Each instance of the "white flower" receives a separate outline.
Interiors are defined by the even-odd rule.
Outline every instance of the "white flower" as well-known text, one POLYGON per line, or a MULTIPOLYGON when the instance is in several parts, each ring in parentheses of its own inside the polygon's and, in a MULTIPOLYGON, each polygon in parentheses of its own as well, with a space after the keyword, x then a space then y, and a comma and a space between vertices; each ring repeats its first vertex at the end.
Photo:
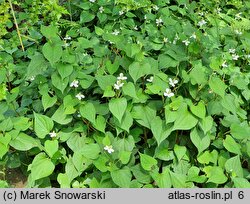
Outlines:
POLYGON ((119 11, 119 14, 120 16, 124 14, 124 11, 120 10, 122 11, 119 11))
POLYGON ((168 38, 164 37, 163 40, 164 43, 167 43, 168 42, 168 38))
POLYGON ((235 49, 229 49, 229 53, 232 54, 236 53, 235 52, 235 49))
POLYGON ((134 25, 134 30, 138 30, 137 24, 135 27, 134 25))
POLYGON ((154 77, 152 76, 148 79, 146 79, 146 81, 151 82, 153 82, 154 77))
POLYGON ((64 36, 64 40, 71 40, 71 37, 70 36, 66 36, 65 38, 64 36))
POLYGON ((241 19, 241 15, 242 13, 241 12, 235 15, 235 20, 240 20, 241 19))
POLYGON ((217 8, 216 10, 218 14, 220 14, 222 9, 221 8, 217 8))
POLYGON ((246 55, 245 54, 245 58, 250 59, 250 54, 246 55))
POLYGON ((204 12, 200 12, 198 13, 200 16, 204 16, 204 12))
POLYGON ((76 95, 76 99, 77 98, 80 100, 85 98, 85 96, 80 92, 76 95))
POLYGON ((235 30, 235 33, 238 35, 242 35, 242 32, 238 30, 235 30))
POLYGON ((144 16, 144 20, 147 20, 147 16, 145 14, 144 16))
POLYGON ((203 19, 204 20, 199 21, 197 25, 200 27, 204 26, 207 22, 203 19))
POLYGON ((32 76, 28 79, 31 81, 32 81, 36 78, 33 76, 32 76))
POLYGON ((102 13, 104 12, 104 9, 102 5, 99 9, 99 12, 102 13))
POLYGON ((118 35, 120 32, 119 31, 115 29, 114 32, 111 33, 114 35, 118 35))
POLYGON ((89 2, 93 3, 97 0, 89 0, 89 2))
POLYGON ((187 46, 191 43, 190 42, 187 38, 186 40, 181 41, 187 46))
POLYGON ((119 80, 114 84, 114 88, 118 90, 125 84, 121 81, 119 80))
POLYGON ((154 4, 153 9, 157 11, 159 10, 159 7, 156 5, 155 6, 154 4))
POLYGON ((164 96, 166 96, 170 98, 171 97, 175 95, 173 94, 175 93, 171 92, 172 91, 168 88, 167 87, 164 93, 164 96))
POLYGON ((65 43, 61 46, 65 47, 69 47, 70 45, 70 43, 65 43))
POLYGON ((53 132, 49 133, 50 137, 52 138, 57 136, 57 135, 54 130, 53 132))
POLYGON ((105 150, 110 154, 114 152, 114 150, 111 144, 109 147, 107 144, 104 148, 104 150, 105 150))
POLYGON ((214 93, 213 92, 211 89, 207 92, 210 94, 214 93))
POLYGON ((197 37, 195 33, 194 33, 189 37, 194 39, 198 38, 197 37))
POLYGON ((116 78, 119 80, 126 80, 128 78, 122 74, 124 73, 120 73, 118 77, 116 78))
POLYGON ((172 80, 172 78, 169 78, 169 83, 172 87, 176 87, 175 86, 176 83, 177 85, 178 81, 177 79, 172 80))
POLYGON ((157 21, 156 22, 157 26, 161 26, 163 22, 164 21, 160 18, 155 20, 157 21))
POLYGON ((77 80, 73 80, 73 82, 71 82, 70 87, 76 87, 76 89, 79 85, 79 81, 77 80))
POLYGON ((221 66, 224 68, 227 68, 228 66, 226 62, 227 61, 224 61, 221 66))
POLYGON ((238 60, 239 56, 240 55, 234 54, 232 54, 232 59, 234 60, 238 60))

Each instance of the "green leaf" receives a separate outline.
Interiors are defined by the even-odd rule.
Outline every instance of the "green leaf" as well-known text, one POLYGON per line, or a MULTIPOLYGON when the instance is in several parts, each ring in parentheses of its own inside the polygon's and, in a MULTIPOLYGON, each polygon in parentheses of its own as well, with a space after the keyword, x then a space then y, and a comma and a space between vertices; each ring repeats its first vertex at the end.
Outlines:
POLYGON ((190 134, 190 138, 192 142, 196 147, 198 150, 199 155, 201 153, 207 148, 209 147, 210 143, 210 138, 209 136, 205 134, 201 131, 196 128, 192 129, 192 130, 190 134))
POLYGON ((133 62, 129 67, 129 73, 132 78, 134 81, 135 84, 137 80, 141 77, 145 75, 151 74, 151 68, 149 63, 135 62, 133 62))
POLYGON ((189 75, 190 77, 191 84, 193 85, 197 84, 202 85, 207 83, 207 78, 205 73, 206 71, 206 67, 202 66, 202 65, 201 61, 197 61, 193 62, 194 67, 191 71, 189 75))
POLYGON ((98 156, 100 152, 100 148, 98 144, 92 143, 90 144, 86 144, 79 149, 77 150, 85 157, 91 159, 96 159, 98 156))
POLYGON ((21 117, 12 118, 12 120, 14 127, 15 130, 25 131, 26 130, 31 126, 30 119, 30 118, 25 117, 21 116, 21 117))
POLYGON ((208 116, 204 118, 199 122, 199 125, 203 131, 204 133, 205 134, 206 134, 212 129, 213 125, 213 118, 210 116, 208 116))
POLYGON ((38 137, 42 139, 48 134, 50 133, 50 132, 53 128, 54 124, 52 119, 44 115, 38 114, 34 112, 34 121, 35 119, 34 125, 34 129, 38 137))
POLYGON ((126 110, 127 106, 127 100, 124 98, 115 98, 114 100, 114 98, 109 101, 109 109, 112 114, 117 118, 120 123, 121 123, 122 119, 123 116, 126 110))
POLYGON ((232 179, 234 183, 234 187, 237 188, 250 188, 250 183, 247 179, 243 178, 238 178, 236 177, 232 179))
POLYGON ((120 187, 125 188, 129 188, 132 177, 132 175, 129 168, 127 167, 122 168, 124 169, 119 169, 111 172, 111 177, 114 183, 120 187))
POLYGON ((37 146, 37 144, 36 140, 32 137, 24 133, 19 133, 17 137, 16 137, 12 140, 11 140, 9 144, 11 145, 9 146, 11 146, 17 150, 24 151, 30 150, 32 148, 37 146))
POLYGON ((42 51, 44 56, 51 64, 52 65, 53 65, 60 60, 60 59, 62 55, 62 48, 61 44, 57 42, 58 43, 50 43, 48 42, 43 46, 42 51))
POLYGON ((105 133, 106 124, 106 120, 103 116, 99 115, 95 118, 97 119, 95 121, 94 128, 95 128, 100 131, 104 133, 105 133))
POLYGON ((81 15, 80 16, 80 23, 86 23, 92 21, 95 17, 96 16, 87 11, 82 11, 81 15))
POLYGON ((56 73, 56 72, 52 74, 51 77, 52 83, 54 87, 58 89, 63 93, 65 89, 68 85, 69 79, 68 77, 63 79, 56 73))
POLYGON ((108 87, 112 87, 116 82, 117 80, 115 76, 109 75, 101 76, 97 75, 99 76, 96 76, 96 81, 97 79, 98 85, 99 85, 101 89, 105 91, 108 87))
POLYGON ((209 164, 210 162, 216 164, 217 162, 218 156, 218 152, 215 150, 211 151, 213 152, 206 151, 200 155, 197 159, 199 162, 199 163, 204 164, 209 164))
POLYGON ((249 139, 250 137, 250 128, 248 124, 246 123, 244 124, 232 124, 230 128, 231 133, 234 138, 237 139, 241 140, 242 139, 249 139))
POLYGON ((187 187, 186 182, 186 176, 182 174, 176 173, 170 171, 171 181, 172 184, 174 188, 185 188, 187 187))
POLYGON ((71 122, 72 121, 72 117, 68 115, 65 114, 64 111, 63 105, 61 105, 55 112, 52 116, 51 118, 56 122, 60 124, 65 125, 71 122))
POLYGON ((95 124, 96 112, 95 108, 93 104, 89 102, 86 103, 81 105, 80 108, 80 112, 81 116, 89 121, 93 124, 95 124))
POLYGON ((203 168, 203 170, 206 174, 208 178, 208 181, 206 182, 211 182, 217 184, 221 184, 225 183, 228 179, 225 175, 222 168, 217 166, 207 166, 203 168))
POLYGON ((29 165, 28 170, 31 170, 31 177, 32 181, 34 181, 43 178, 47 177, 53 173, 55 168, 55 166, 50 159, 46 157, 45 153, 38 153, 40 154, 36 155, 31 164, 29 165))
POLYGON ((140 164, 138 164, 136 165, 131 167, 131 170, 134 176, 140 183, 147 184, 152 182, 152 179, 148 172, 143 169, 140 164))
POLYGON ((57 180, 60 185, 60 188, 70 188, 71 187, 70 184, 71 182, 67 174, 66 173, 62 174, 64 173, 59 173, 57 177, 57 180))
POLYGON ((122 164, 127 164, 129 162, 131 154, 131 152, 127 151, 120 151, 119 154, 119 160, 120 160, 122 164))
POLYGON ((35 54, 35 55, 31 57, 31 60, 27 68, 26 79, 31 79, 29 78, 34 77, 38 75, 43 73, 46 70, 48 66, 46 61, 42 54, 38 53, 35 54))
POLYGON ((196 125, 198 121, 187 109, 186 105, 185 105, 181 107, 178 111, 179 114, 176 120, 175 119, 173 130, 187 130, 191 129, 196 125))
POLYGON ((56 65, 57 70, 61 77, 63 79, 69 76, 70 76, 73 71, 73 66, 70 64, 66 64, 60 63, 56 65))
POLYGON ((155 169, 155 168, 157 165, 157 160, 154 158, 148 155, 144 154, 141 154, 140 152, 140 159, 141 165, 143 168, 144 169, 148 171, 150 171, 154 169, 155 169))
POLYGON ((56 140, 51 140, 53 141, 49 140, 46 140, 44 145, 46 153, 48 154, 50 158, 52 158, 54 154, 58 151, 58 146, 59 148, 58 141, 56 140))
POLYGON ((213 75, 209 81, 209 85, 213 92, 217 94, 223 98, 224 98, 225 94, 225 91, 227 87, 224 83, 219 77, 214 76, 213 75))
POLYGON ((187 151, 187 148, 184 146, 175 145, 174 148, 174 152, 179 162, 183 157, 184 157, 187 151))
POLYGON ((11 135, 9 134, 5 134, 5 136, 3 136, 0 132, 0 158, 1 160, 3 156, 8 152, 9 148, 9 143, 11 140, 11 135))
POLYGON ((13 124, 13 123, 10 117, 8 117, 8 118, 1 122, 0 125, 0 131, 4 132, 12 130, 14 125, 13 124))
POLYGON ((131 113, 129 111, 125 111, 125 113, 122 119, 121 124, 119 124, 120 128, 121 128, 129 133, 129 130, 130 128, 133 124, 133 119, 131 113))
POLYGON ((136 90, 134 84, 132 82, 128 82, 127 84, 126 82, 122 88, 122 90, 124 94, 125 95, 129 96, 133 98, 138 99, 136 92, 136 90))
POLYGON ((154 179, 159 188, 171 188, 172 184, 170 175, 168 167, 167 169, 166 167, 162 173, 157 173, 157 175, 153 176, 154 179))
POLYGON ((229 134, 228 136, 227 134, 226 139, 223 140, 223 146, 230 152, 241 155, 241 147, 229 134))
POLYGON ((160 54, 158 59, 159 63, 159 69, 162 69, 170 67, 176 67, 179 63, 178 61, 169 56, 165 54, 161 54, 161 56, 160 54))
POLYGON ((191 181, 199 183, 203 183, 207 180, 205 175, 201 175, 200 177, 199 173, 200 175, 200 169, 198 167, 194 166, 192 166, 188 171, 188 180, 191 181))
POLYGON ((50 95, 46 93, 42 95, 42 104, 44 108, 44 112, 45 111, 49 108, 53 106, 56 102, 57 101, 57 97, 56 95, 52 97, 48 96, 50 95))
POLYGON ((232 174, 232 177, 243 177, 243 168, 242 168, 240 159, 239 155, 236 156, 231 158, 227 160, 225 164, 225 168, 227 172, 232 174))
POLYGON ((95 33, 100 36, 104 33, 104 30, 99 27, 95 26, 95 33))
POLYGON ((191 103, 190 109, 193 114, 198 117, 202 119, 204 119, 206 114, 206 109, 203 101, 199 101, 199 102, 196 106, 192 104, 191 103))
POLYGON ((46 26, 42 25, 41 26, 41 32, 46 38, 51 39, 55 37, 57 37, 58 30, 57 27, 56 27, 53 25, 46 26))

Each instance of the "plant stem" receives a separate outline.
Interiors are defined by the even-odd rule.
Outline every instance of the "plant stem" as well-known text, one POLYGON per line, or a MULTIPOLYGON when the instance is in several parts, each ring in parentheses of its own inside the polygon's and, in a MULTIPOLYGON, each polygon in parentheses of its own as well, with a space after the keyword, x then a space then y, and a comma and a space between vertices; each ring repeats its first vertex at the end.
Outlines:
POLYGON ((24 50, 24 48, 21 36, 18 25, 14 11, 13 7, 12 2, 13 1, 9 0, 9 2, 12 13, 14 20, 15 25, 17 30, 17 32, 21 46, 23 52, 24 50))

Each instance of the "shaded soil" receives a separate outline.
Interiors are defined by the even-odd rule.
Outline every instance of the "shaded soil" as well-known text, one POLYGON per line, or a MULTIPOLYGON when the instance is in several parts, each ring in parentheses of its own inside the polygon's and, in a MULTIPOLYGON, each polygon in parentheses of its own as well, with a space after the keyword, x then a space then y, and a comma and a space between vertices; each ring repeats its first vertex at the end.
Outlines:
POLYGON ((23 175, 23 174, 19 168, 15 168, 17 169, 10 169, 6 170, 6 179, 10 186, 10 187, 17 188, 25 188, 25 187, 27 183, 27 179, 25 175, 23 175))

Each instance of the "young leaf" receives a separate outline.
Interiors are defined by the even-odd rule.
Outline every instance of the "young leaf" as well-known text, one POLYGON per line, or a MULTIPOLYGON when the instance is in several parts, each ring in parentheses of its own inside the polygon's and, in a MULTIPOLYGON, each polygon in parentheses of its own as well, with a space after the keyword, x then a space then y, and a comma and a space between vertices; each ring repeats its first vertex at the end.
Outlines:
POLYGON ((150 171, 154 169, 155 169, 155 168, 157 164, 157 160, 154 158, 148 155, 144 154, 141 154, 140 152, 140 159, 141 165, 143 168, 144 169, 148 171, 150 171))
POLYGON ((132 175, 129 168, 127 167, 122 168, 124 169, 120 169, 112 171, 111 172, 111 177, 114 183, 120 187, 124 188, 128 188, 130 186, 131 178, 132 180, 132 175))
POLYGON ((109 109, 112 114, 117 118, 120 123, 121 123, 122 119, 123 116, 126 110, 127 106, 127 100, 124 98, 114 98, 116 99, 111 99, 109 102, 109 109))
POLYGON ((34 159, 30 165, 29 164, 28 170, 31 170, 31 180, 34 181, 48 176, 52 174, 55 168, 55 166, 51 160, 46 157, 45 153, 38 153, 40 154, 36 155, 34 159))
POLYGON ((223 146, 230 152, 241 155, 241 147, 229 134, 228 136, 227 134, 226 139, 223 140, 223 146))
POLYGON ((34 125, 34 129, 38 137, 42 139, 48 134, 50 133, 50 132, 53 128, 54 124, 52 119, 44 115, 38 114, 34 112, 34 121, 35 119, 34 125))

